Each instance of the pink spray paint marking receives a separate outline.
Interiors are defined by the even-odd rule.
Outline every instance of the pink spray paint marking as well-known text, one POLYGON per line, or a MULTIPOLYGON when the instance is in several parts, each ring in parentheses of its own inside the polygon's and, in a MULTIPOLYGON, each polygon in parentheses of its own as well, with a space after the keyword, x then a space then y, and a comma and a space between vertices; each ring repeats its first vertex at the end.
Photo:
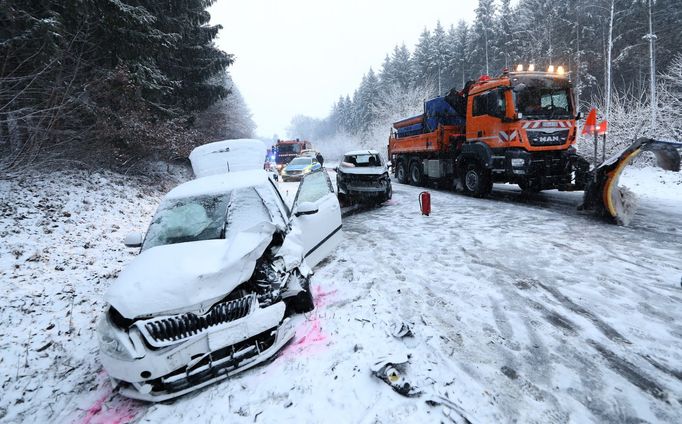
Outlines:
POLYGON ((142 404, 138 402, 117 395, 113 395, 111 385, 107 380, 102 381, 102 377, 106 377, 106 373, 103 371, 98 374, 101 380, 97 390, 100 394, 92 405, 85 411, 85 415, 80 420, 76 421, 80 424, 125 424, 134 420, 141 410, 142 404))
POLYGON ((336 294, 336 289, 328 292, 323 292, 319 285, 312 288, 313 293, 315 308, 313 312, 309 315, 304 323, 298 327, 293 341, 280 353, 280 357, 287 358, 298 355, 304 352, 311 354, 321 351, 327 343, 328 339, 327 335, 322 330, 322 324, 319 313, 323 307, 329 304, 329 298, 336 294))
POLYGON ((323 292, 321 287, 318 285, 313 288, 313 292, 314 302, 316 308, 315 311, 319 308, 328 305, 328 298, 331 297, 337 293, 337 289, 326 292, 323 292))

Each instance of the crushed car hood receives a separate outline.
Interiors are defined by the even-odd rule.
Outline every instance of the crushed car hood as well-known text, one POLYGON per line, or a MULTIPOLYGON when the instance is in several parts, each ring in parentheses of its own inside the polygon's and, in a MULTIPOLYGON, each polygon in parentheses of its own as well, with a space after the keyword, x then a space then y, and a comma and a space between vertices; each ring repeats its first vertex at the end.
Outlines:
POLYGON ((339 170, 340 173, 359 175, 381 175, 388 171, 384 166, 373 167, 341 167, 340 165, 339 170))
POLYGON ((217 300, 226 295, 252 276, 256 263, 270 243, 276 228, 272 223, 262 222, 248 229, 237 233, 229 239, 210 240, 175 244, 155 247, 141 253, 124 269, 105 295, 105 300, 126 318, 133 318, 184 312, 205 302, 217 300))

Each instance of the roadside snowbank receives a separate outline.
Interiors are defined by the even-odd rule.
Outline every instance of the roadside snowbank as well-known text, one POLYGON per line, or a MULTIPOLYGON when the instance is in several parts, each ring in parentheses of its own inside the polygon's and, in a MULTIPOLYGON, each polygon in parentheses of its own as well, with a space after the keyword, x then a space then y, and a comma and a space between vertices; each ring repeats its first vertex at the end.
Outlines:
POLYGON ((144 231, 162 194, 176 184, 178 176, 164 180, 157 178, 131 178, 108 172, 69 172, 37 173, 19 179, 0 182, 0 271, 3 293, 0 297, 0 384, 0 421, 54 422, 55 418, 71 412, 86 418, 97 404, 87 402, 90 397, 102 398, 109 388, 100 372, 97 342, 94 330, 96 321, 104 308, 103 293, 136 251, 124 248, 122 241, 129 231, 144 231))

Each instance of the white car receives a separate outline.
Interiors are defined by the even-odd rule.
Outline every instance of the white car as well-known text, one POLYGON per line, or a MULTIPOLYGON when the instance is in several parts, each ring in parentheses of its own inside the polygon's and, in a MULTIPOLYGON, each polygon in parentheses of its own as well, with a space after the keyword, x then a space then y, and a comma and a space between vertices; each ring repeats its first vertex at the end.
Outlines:
POLYGON ((141 253, 124 269, 105 295, 108 307, 98 324, 101 362, 122 395, 148 401, 163 401, 203 387, 263 362, 279 351, 295 334, 293 317, 314 308, 309 282, 312 268, 332 251, 342 237, 340 207, 327 173, 323 171, 314 172, 305 177, 300 185, 292 210, 287 207, 275 185, 263 169, 207 176, 179 185, 164 197, 145 235, 131 233, 126 240, 126 246, 141 247, 141 253))
POLYGON ((387 165, 377 150, 359 150, 346 153, 336 170, 338 194, 341 203, 351 203, 356 202, 380 204, 392 198, 392 187, 387 165))

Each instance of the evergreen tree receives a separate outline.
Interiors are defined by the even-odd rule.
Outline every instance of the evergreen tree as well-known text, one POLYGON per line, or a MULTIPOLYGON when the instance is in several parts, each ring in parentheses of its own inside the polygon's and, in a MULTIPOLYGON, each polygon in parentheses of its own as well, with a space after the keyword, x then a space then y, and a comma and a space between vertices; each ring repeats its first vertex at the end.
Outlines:
POLYGON ((479 0, 479 4, 476 10, 476 15, 473 26, 473 30, 471 44, 472 49, 471 53, 473 65, 480 74, 487 74, 493 72, 497 67, 498 60, 497 55, 496 41, 497 33, 495 22, 495 11, 496 9, 494 0, 479 0))
POLYGON ((412 57, 412 69, 415 84, 423 87, 429 84, 433 66, 431 50, 432 52, 432 43, 430 31, 425 28, 421 34, 412 57))

